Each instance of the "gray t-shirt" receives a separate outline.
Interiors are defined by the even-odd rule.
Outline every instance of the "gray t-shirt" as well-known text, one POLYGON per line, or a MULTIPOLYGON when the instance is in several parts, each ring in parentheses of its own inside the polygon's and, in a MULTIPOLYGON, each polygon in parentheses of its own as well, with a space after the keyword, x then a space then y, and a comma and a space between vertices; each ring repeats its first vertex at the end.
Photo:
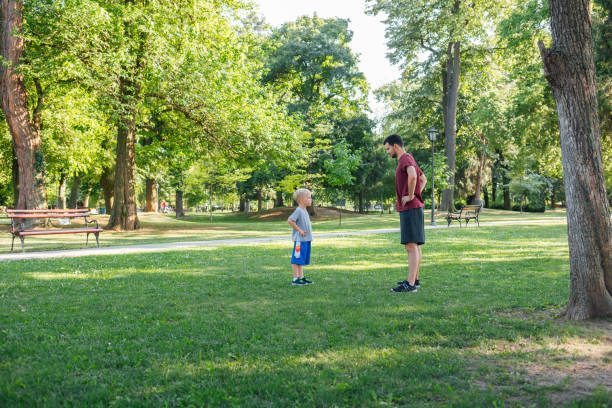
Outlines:
POLYGON ((298 206, 294 212, 290 215, 288 219, 294 221, 300 229, 306 232, 306 236, 301 235, 297 229, 293 229, 292 238, 293 241, 298 241, 303 242, 308 241, 312 241, 312 230, 309 216, 308 212, 304 209, 298 206))

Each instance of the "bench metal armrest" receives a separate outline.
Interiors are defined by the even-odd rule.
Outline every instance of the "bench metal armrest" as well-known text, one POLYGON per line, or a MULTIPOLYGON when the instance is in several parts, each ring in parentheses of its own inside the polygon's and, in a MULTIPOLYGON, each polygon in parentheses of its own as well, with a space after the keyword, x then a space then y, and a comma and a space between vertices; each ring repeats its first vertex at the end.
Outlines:
POLYGON ((99 224, 97 220, 88 220, 87 216, 84 217, 84 219, 87 227, 87 224, 91 224, 95 223, 96 228, 99 229, 99 224))

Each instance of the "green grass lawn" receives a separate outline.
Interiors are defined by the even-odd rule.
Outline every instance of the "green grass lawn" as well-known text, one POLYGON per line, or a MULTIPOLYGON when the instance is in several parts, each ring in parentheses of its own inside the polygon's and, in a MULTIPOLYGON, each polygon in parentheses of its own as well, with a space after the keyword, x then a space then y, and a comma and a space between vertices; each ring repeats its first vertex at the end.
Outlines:
POLYGON ((394 295, 389 289, 406 274, 406 257, 396 234, 387 234, 314 240, 311 266, 306 268, 307 276, 316 282, 308 287, 291 287, 290 243, 214 247, 149 254, 0 262, 0 407, 110 406, 131 407, 145 406, 328 407, 338 406, 473 407, 534 406, 611 407, 610 375, 612 364, 610 321, 571 324, 556 318, 568 297, 569 272, 566 226, 553 223, 547 226, 517 225, 428 231, 419 293, 394 295))
MULTIPOLYGON (((191 213, 181 219, 176 219, 173 215, 140 213, 141 229, 131 232, 104 231, 100 236, 101 246, 113 246, 221 239, 289 235, 291 231, 284 216, 267 218, 233 213, 215 213, 211 224, 209 214, 191 213)), ((353 214, 343 214, 341 222, 335 211, 328 211, 325 216, 313 219, 313 231, 317 233, 378 229, 399 228, 399 217, 396 213, 388 214, 370 214, 366 216, 353 214)), ((85 248, 86 234, 68 234, 66 235, 45 235, 33 237, 26 237, 25 244, 26 252, 85 248)), ((538 220, 544 219, 565 222, 565 210, 550 211, 543 213, 522 213, 509 211, 485 209, 480 218, 482 222, 538 220)), ((9 231, 9 219, 3 218, 4 224, 0 224, 0 253, 10 253, 11 237, 9 231)), ((107 224, 109 216, 96 216, 102 226, 107 224)), ((439 225, 446 225, 445 218, 441 215, 435 218, 439 225)), ((426 223, 429 224, 431 213, 426 209, 425 214, 426 223)), ((15 242, 16 252, 21 250, 19 238, 15 242)), ((91 236, 89 246, 95 246, 95 237, 91 236)))

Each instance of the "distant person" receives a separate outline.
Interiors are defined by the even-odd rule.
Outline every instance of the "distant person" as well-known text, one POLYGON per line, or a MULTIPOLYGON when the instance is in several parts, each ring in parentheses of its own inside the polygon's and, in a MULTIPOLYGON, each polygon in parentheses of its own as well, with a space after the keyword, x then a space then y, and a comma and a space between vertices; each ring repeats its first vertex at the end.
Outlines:
POLYGON ((162 213, 166 213, 167 211, 167 204, 164 199, 161 204, 161 209, 162 213))
POLYGON ((427 180, 411 154, 407 153, 404 149, 401 136, 394 134, 389 136, 384 140, 383 144, 389 156, 398 160, 395 179, 396 197, 396 208, 400 215, 401 244, 405 245, 408 256, 409 271, 407 279, 398 283, 396 287, 392 288, 392 292, 416 292, 420 284, 419 279, 419 271, 422 258, 421 245, 425 244, 424 223, 424 204, 421 195, 427 180))
POLYGON ((312 230, 309 215, 306 208, 312 204, 312 194, 308 189, 300 188, 294 192, 293 197, 298 204, 298 206, 288 219, 288 223, 293 227, 292 239, 294 244, 291 260, 293 275, 292 285, 303 285, 312 284, 313 282, 304 278, 303 267, 310 264, 310 259, 312 235, 312 230))

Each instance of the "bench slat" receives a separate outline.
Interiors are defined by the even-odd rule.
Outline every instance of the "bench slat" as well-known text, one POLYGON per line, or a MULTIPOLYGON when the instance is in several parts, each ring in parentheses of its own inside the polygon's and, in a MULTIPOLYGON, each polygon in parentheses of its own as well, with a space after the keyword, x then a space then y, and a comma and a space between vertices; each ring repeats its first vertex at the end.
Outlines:
POLYGON ((23 236, 38 235, 66 234, 71 233, 85 233, 89 232, 92 233, 99 232, 103 232, 103 229, 100 228, 96 229, 71 229, 49 230, 27 230, 18 232, 18 234, 23 236))

